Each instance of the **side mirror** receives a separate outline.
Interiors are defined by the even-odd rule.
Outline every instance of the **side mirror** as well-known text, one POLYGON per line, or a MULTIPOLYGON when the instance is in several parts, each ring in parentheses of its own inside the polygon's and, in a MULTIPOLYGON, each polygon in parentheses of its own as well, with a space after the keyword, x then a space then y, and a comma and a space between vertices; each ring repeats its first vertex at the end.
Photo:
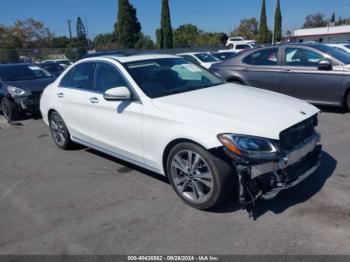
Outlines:
POLYGON ((326 71, 330 71, 334 69, 333 68, 331 62, 327 60, 323 60, 319 62, 318 65, 318 70, 326 71))
POLYGON ((127 87, 123 86, 119 87, 117 87, 109 89, 103 94, 104 99, 105 99, 108 101, 121 101, 130 100, 131 98, 131 93, 127 87))

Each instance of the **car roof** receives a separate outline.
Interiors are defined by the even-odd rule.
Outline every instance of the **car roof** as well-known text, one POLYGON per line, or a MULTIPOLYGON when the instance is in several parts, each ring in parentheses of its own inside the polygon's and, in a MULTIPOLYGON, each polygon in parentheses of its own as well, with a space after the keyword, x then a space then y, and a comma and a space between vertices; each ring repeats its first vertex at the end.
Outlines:
POLYGON ((40 66, 40 64, 24 63, 11 63, 7 64, 0 64, 0 67, 10 67, 25 66, 40 66))
POLYGON ((208 52, 188 52, 184 53, 180 53, 176 55, 191 55, 204 54, 208 54, 208 52))
POLYGON ((125 63, 141 61, 156 59, 173 58, 178 58, 177 56, 168 54, 137 54, 133 55, 122 56, 114 55, 106 55, 95 57, 85 58, 79 61, 92 61, 97 59, 95 58, 102 58, 100 59, 106 58, 113 59, 120 62, 121 63, 125 63))

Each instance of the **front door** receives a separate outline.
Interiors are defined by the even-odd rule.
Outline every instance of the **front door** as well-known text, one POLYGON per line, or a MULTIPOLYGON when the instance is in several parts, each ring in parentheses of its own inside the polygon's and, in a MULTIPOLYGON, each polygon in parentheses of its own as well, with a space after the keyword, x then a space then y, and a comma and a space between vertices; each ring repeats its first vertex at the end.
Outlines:
POLYGON ((91 143, 108 152, 105 153, 112 153, 126 160, 131 160, 139 163, 143 163, 142 131, 142 104, 138 101, 134 100, 126 101, 108 101, 104 99, 103 95, 106 90, 122 86, 129 87, 129 85, 118 69, 113 65, 106 62, 97 62, 96 66, 94 90, 88 93, 87 100, 87 117, 91 135, 91 143))
POLYGON ((339 103, 339 97, 343 76, 343 66, 333 62, 333 69, 329 71, 319 70, 318 67, 320 61, 328 59, 323 54, 312 49, 301 47, 286 47, 284 54, 284 62, 282 67, 281 86, 281 92, 285 94, 309 101, 309 102, 327 104, 335 104, 339 103))

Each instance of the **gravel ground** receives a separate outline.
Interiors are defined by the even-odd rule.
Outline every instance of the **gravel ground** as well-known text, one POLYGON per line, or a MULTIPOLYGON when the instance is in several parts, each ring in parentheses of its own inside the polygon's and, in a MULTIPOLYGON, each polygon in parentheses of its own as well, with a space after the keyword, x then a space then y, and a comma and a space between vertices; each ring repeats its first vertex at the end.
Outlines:
POLYGON ((41 120, 25 120, 16 125, 10 126, 0 118, 0 254, 221 254, 350 254, 350 115, 329 110, 320 117, 319 130, 323 137, 324 152, 322 165, 318 171, 301 185, 283 193, 271 201, 258 201, 255 210, 255 220, 249 219, 247 212, 242 210, 230 200, 211 212, 203 212, 192 209, 180 201, 165 178, 89 149, 81 148, 66 152, 59 150, 52 142, 47 128, 41 120))

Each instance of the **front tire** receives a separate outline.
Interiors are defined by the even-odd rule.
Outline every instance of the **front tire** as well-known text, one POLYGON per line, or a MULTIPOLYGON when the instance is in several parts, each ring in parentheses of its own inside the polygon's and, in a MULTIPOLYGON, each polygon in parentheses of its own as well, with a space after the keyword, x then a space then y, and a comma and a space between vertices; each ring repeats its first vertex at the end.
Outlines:
POLYGON ((17 107, 16 104, 11 101, 7 98, 6 97, 1 100, 1 107, 3 115, 7 121, 12 122, 10 121, 15 121, 19 119, 19 112, 17 107))
POLYGON ((178 144, 171 150, 167 159, 167 174, 174 190, 183 201, 195 209, 206 210, 215 207, 227 198, 231 192, 233 194, 233 169, 228 163, 215 156, 203 148, 193 143, 186 142, 178 144))
POLYGON ((49 124, 51 132, 52 137, 56 145, 60 148, 66 150, 70 148, 71 148, 72 144, 73 144, 70 138, 70 134, 63 120, 60 115, 56 112, 52 112, 50 115, 49 120, 49 124))

